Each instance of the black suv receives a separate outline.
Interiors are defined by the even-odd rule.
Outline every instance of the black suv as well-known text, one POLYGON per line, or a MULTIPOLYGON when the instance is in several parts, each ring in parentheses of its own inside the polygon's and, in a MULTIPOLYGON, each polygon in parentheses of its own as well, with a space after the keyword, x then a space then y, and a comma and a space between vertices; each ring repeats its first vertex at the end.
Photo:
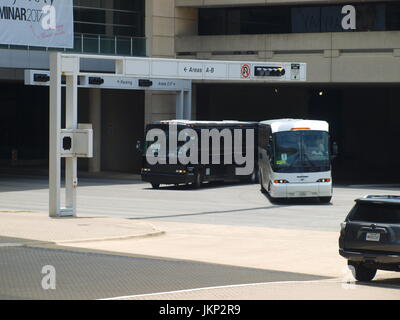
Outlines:
POLYGON ((371 195, 356 200, 356 203, 341 226, 341 232, 339 240, 339 251, 340 255, 348 259, 348 263, 352 270, 355 278, 359 281, 370 281, 375 277, 377 270, 400 271, 400 196, 372 196, 371 195))

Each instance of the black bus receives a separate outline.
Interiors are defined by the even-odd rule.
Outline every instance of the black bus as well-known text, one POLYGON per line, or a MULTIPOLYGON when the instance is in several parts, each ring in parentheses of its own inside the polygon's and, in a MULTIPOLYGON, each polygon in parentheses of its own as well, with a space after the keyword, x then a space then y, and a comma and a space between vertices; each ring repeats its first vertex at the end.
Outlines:
POLYGON ((139 145, 143 155, 143 166, 141 172, 142 180, 151 184, 153 188, 159 188, 161 184, 171 185, 190 184, 198 189, 203 182, 220 181, 242 181, 257 182, 258 178, 257 139, 258 132, 257 128, 258 122, 220 121, 202 121, 170 120, 152 123, 146 126, 145 135, 149 141, 139 145), (190 157, 190 162, 181 161, 181 156, 190 157), (197 151, 189 150, 189 145, 197 147, 197 151), (238 173, 238 170, 246 168, 245 172, 238 173), (252 143, 247 143, 250 134, 252 143), (160 133, 164 133, 164 137, 158 137, 160 133), (226 161, 227 157, 233 161, 226 161), (153 132, 153 137, 148 135, 153 132), (211 133, 215 135, 210 137, 211 133))

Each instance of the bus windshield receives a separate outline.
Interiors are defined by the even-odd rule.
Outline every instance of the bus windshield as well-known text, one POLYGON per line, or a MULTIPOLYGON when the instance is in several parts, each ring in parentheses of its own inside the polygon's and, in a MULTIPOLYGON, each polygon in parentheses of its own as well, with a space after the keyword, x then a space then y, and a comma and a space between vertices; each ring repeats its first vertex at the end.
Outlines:
POLYGON ((273 168, 275 172, 289 173, 290 172, 309 172, 330 171, 329 136, 328 132, 322 131, 311 131, 289 131, 279 132, 274 134, 274 145, 273 168))

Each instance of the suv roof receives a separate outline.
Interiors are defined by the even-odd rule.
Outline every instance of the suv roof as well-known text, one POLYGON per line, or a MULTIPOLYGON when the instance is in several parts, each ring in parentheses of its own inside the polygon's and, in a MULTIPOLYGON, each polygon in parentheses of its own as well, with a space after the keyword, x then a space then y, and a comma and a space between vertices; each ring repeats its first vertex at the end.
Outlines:
POLYGON ((396 204, 400 205, 400 196, 394 195, 368 195, 361 198, 356 199, 355 201, 357 202, 361 202, 380 203, 389 203, 396 204))

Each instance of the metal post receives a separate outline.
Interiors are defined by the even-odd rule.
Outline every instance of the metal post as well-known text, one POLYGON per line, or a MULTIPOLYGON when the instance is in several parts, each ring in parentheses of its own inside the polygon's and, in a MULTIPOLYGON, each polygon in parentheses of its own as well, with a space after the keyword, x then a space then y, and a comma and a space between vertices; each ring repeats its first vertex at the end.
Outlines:
POLYGON ((101 98, 101 89, 91 88, 89 92, 90 101, 89 102, 89 119, 93 126, 94 133, 93 148, 93 158, 89 159, 88 163, 89 167, 89 172, 101 172, 101 118, 102 120, 101 113, 102 108, 101 103, 102 103, 101 98))
MULTIPOLYGON (((66 158, 65 169, 65 179, 66 201, 66 208, 63 213, 63 215, 76 215, 76 198, 77 176, 77 157, 72 157, 70 158, 66 158)), ((66 77, 66 129, 78 129, 78 115, 77 111, 78 97, 78 79, 76 74, 66 77)))
POLYGON ((49 127, 50 128, 49 133, 50 138, 49 143, 49 217, 58 217, 60 214, 60 186, 61 166, 60 159, 61 161, 60 152, 61 148, 60 143, 61 117, 61 54, 57 52, 52 52, 50 55, 50 103, 49 118, 50 122, 49 127))
POLYGON ((130 56, 133 56, 133 39, 134 38, 130 37, 130 56))

